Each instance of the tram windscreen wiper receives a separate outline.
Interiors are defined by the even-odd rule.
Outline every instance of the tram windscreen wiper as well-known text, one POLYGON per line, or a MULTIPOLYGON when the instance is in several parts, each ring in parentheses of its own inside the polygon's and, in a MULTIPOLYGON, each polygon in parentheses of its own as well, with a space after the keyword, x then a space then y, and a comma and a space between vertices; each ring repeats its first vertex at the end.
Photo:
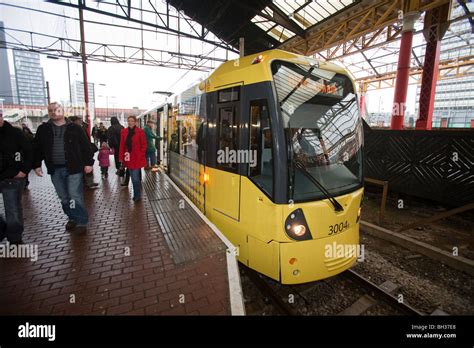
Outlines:
POLYGON ((312 175, 300 161, 296 160, 294 160, 294 166, 300 170, 315 186, 319 188, 324 195, 332 204, 336 212, 340 212, 344 210, 340 203, 335 199, 323 185, 312 175))

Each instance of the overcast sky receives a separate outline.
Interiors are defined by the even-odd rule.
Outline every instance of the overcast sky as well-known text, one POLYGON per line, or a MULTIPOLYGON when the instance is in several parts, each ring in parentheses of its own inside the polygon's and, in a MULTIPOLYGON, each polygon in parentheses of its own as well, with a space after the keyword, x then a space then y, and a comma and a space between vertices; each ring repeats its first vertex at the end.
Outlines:
MULTIPOLYGON (((116 107, 122 107, 131 108, 136 106, 145 109, 163 100, 164 98, 152 93, 156 90, 178 92, 184 89, 199 79, 207 76, 207 73, 196 71, 182 70, 142 65, 97 62, 89 61, 87 66, 89 82, 96 83, 96 106, 101 107, 107 107, 107 100, 109 108, 116 107)), ((3 5, 0 5, 0 21, 4 22, 5 27, 42 33, 54 36, 80 39, 80 33, 78 21, 3 5)), ((86 41, 114 44, 141 45, 141 31, 107 27, 102 25, 86 23, 85 30, 86 41)), ((49 81, 52 100, 65 101, 69 99, 68 76, 66 60, 53 60, 41 54, 41 64, 44 69, 45 80, 49 81)), ((14 1, 3 1, 3 3, 32 8, 78 18, 78 9, 47 3, 40 1, 26 0, 14 1)), ((145 32, 143 36, 144 40, 144 47, 157 49, 176 50, 177 38, 155 33, 145 32)), ((196 54, 207 53, 213 50, 214 46, 196 41, 181 38, 181 48, 196 54)), ((84 19, 130 26, 140 28, 137 24, 85 11, 84 19)), ((71 83, 75 80, 82 81, 82 66, 80 62, 70 61, 70 71, 71 83)), ((29 43, 28 35, 14 34, 15 38, 24 43, 29 43)), ((225 58, 223 50, 216 50, 212 54, 220 58, 225 58)), ((14 73, 11 49, 9 51, 10 72, 14 73)), ((163 6, 162 0, 152 0, 157 7, 163 6)), ((45 41, 37 41, 43 45, 54 42, 50 39, 45 41)), ((139 0, 133 0, 132 5, 139 6, 139 0)), ((7 41, 16 40, 7 35, 7 41)), ((154 23, 155 19, 143 18, 154 23)), ((231 53, 229 59, 238 56, 231 53)), ((143 1, 144 7, 149 1, 143 1)))

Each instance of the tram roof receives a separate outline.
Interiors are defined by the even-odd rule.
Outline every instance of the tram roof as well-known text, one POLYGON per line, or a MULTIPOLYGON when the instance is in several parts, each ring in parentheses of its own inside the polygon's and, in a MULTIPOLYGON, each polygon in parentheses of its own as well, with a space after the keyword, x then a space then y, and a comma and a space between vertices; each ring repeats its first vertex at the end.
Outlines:
MULTIPOLYGON (((277 49, 274 49, 250 55, 234 60, 222 64, 204 81, 206 93, 209 92, 238 85, 245 85, 272 80, 271 69, 267 68, 269 62, 276 60, 282 60, 291 62, 297 64, 308 65, 316 63, 320 68, 348 75, 348 73, 345 69, 335 64, 277 49), (260 55, 263 59, 262 63, 267 62, 266 66, 260 63, 256 64, 252 62, 260 55)), ((201 85, 200 89, 203 89, 204 86, 201 85)))

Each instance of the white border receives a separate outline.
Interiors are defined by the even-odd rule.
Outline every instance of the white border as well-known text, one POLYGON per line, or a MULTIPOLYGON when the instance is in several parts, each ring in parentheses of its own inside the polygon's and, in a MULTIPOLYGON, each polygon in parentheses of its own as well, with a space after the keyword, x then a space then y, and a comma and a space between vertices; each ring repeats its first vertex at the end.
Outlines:
POLYGON ((206 223, 228 248, 226 253, 227 269, 229 285, 229 289, 231 309, 231 315, 245 315, 245 310, 240 275, 237 262, 236 254, 235 252, 236 248, 209 219, 205 216, 183 192, 162 169, 161 175, 165 175, 166 178, 181 195, 193 209, 206 223))

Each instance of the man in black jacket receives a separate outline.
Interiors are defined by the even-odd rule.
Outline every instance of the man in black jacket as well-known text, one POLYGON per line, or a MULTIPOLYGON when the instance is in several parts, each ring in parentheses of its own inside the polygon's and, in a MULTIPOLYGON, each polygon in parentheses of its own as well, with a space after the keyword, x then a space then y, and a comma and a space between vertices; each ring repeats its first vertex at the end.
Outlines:
POLYGON ((27 174, 31 169, 33 153, 31 144, 23 134, 21 130, 14 127, 7 122, 3 120, 3 116, 0 112, 0 192, 3 196, 5 211, 5 221, 0 215, 0 242, 6 237, 11 244, 21 244, 24 227, 22 203, 22 192, 27 174))
POLYGON ((34 142, 34 159, 33 168, 38 176, 43 176, 40 162, 44 160, 56 191, 60 199, 64 213, 68 216, 69 220, 65 228, 69 231, 74 229, 78 233, 83 233, 87 231, 88 215, 84 202, 83 189, 83 174, 92 173, 94 161, 89 139, 81 127, 76 124, 65 120, 62 106, 58 103, 50 103, 48 107, 49 120, 38 127, 34 142))
POLYGON ((111 117, 111 125, 107 131, 107 138, 109 147, 114 150, 114 155, 115 165, 117 170, 116 174, 120 174, 121 164, 119 160, 119 155, 120 141, 121 131, 124 127, 118 121, 117 117, 111 117))

